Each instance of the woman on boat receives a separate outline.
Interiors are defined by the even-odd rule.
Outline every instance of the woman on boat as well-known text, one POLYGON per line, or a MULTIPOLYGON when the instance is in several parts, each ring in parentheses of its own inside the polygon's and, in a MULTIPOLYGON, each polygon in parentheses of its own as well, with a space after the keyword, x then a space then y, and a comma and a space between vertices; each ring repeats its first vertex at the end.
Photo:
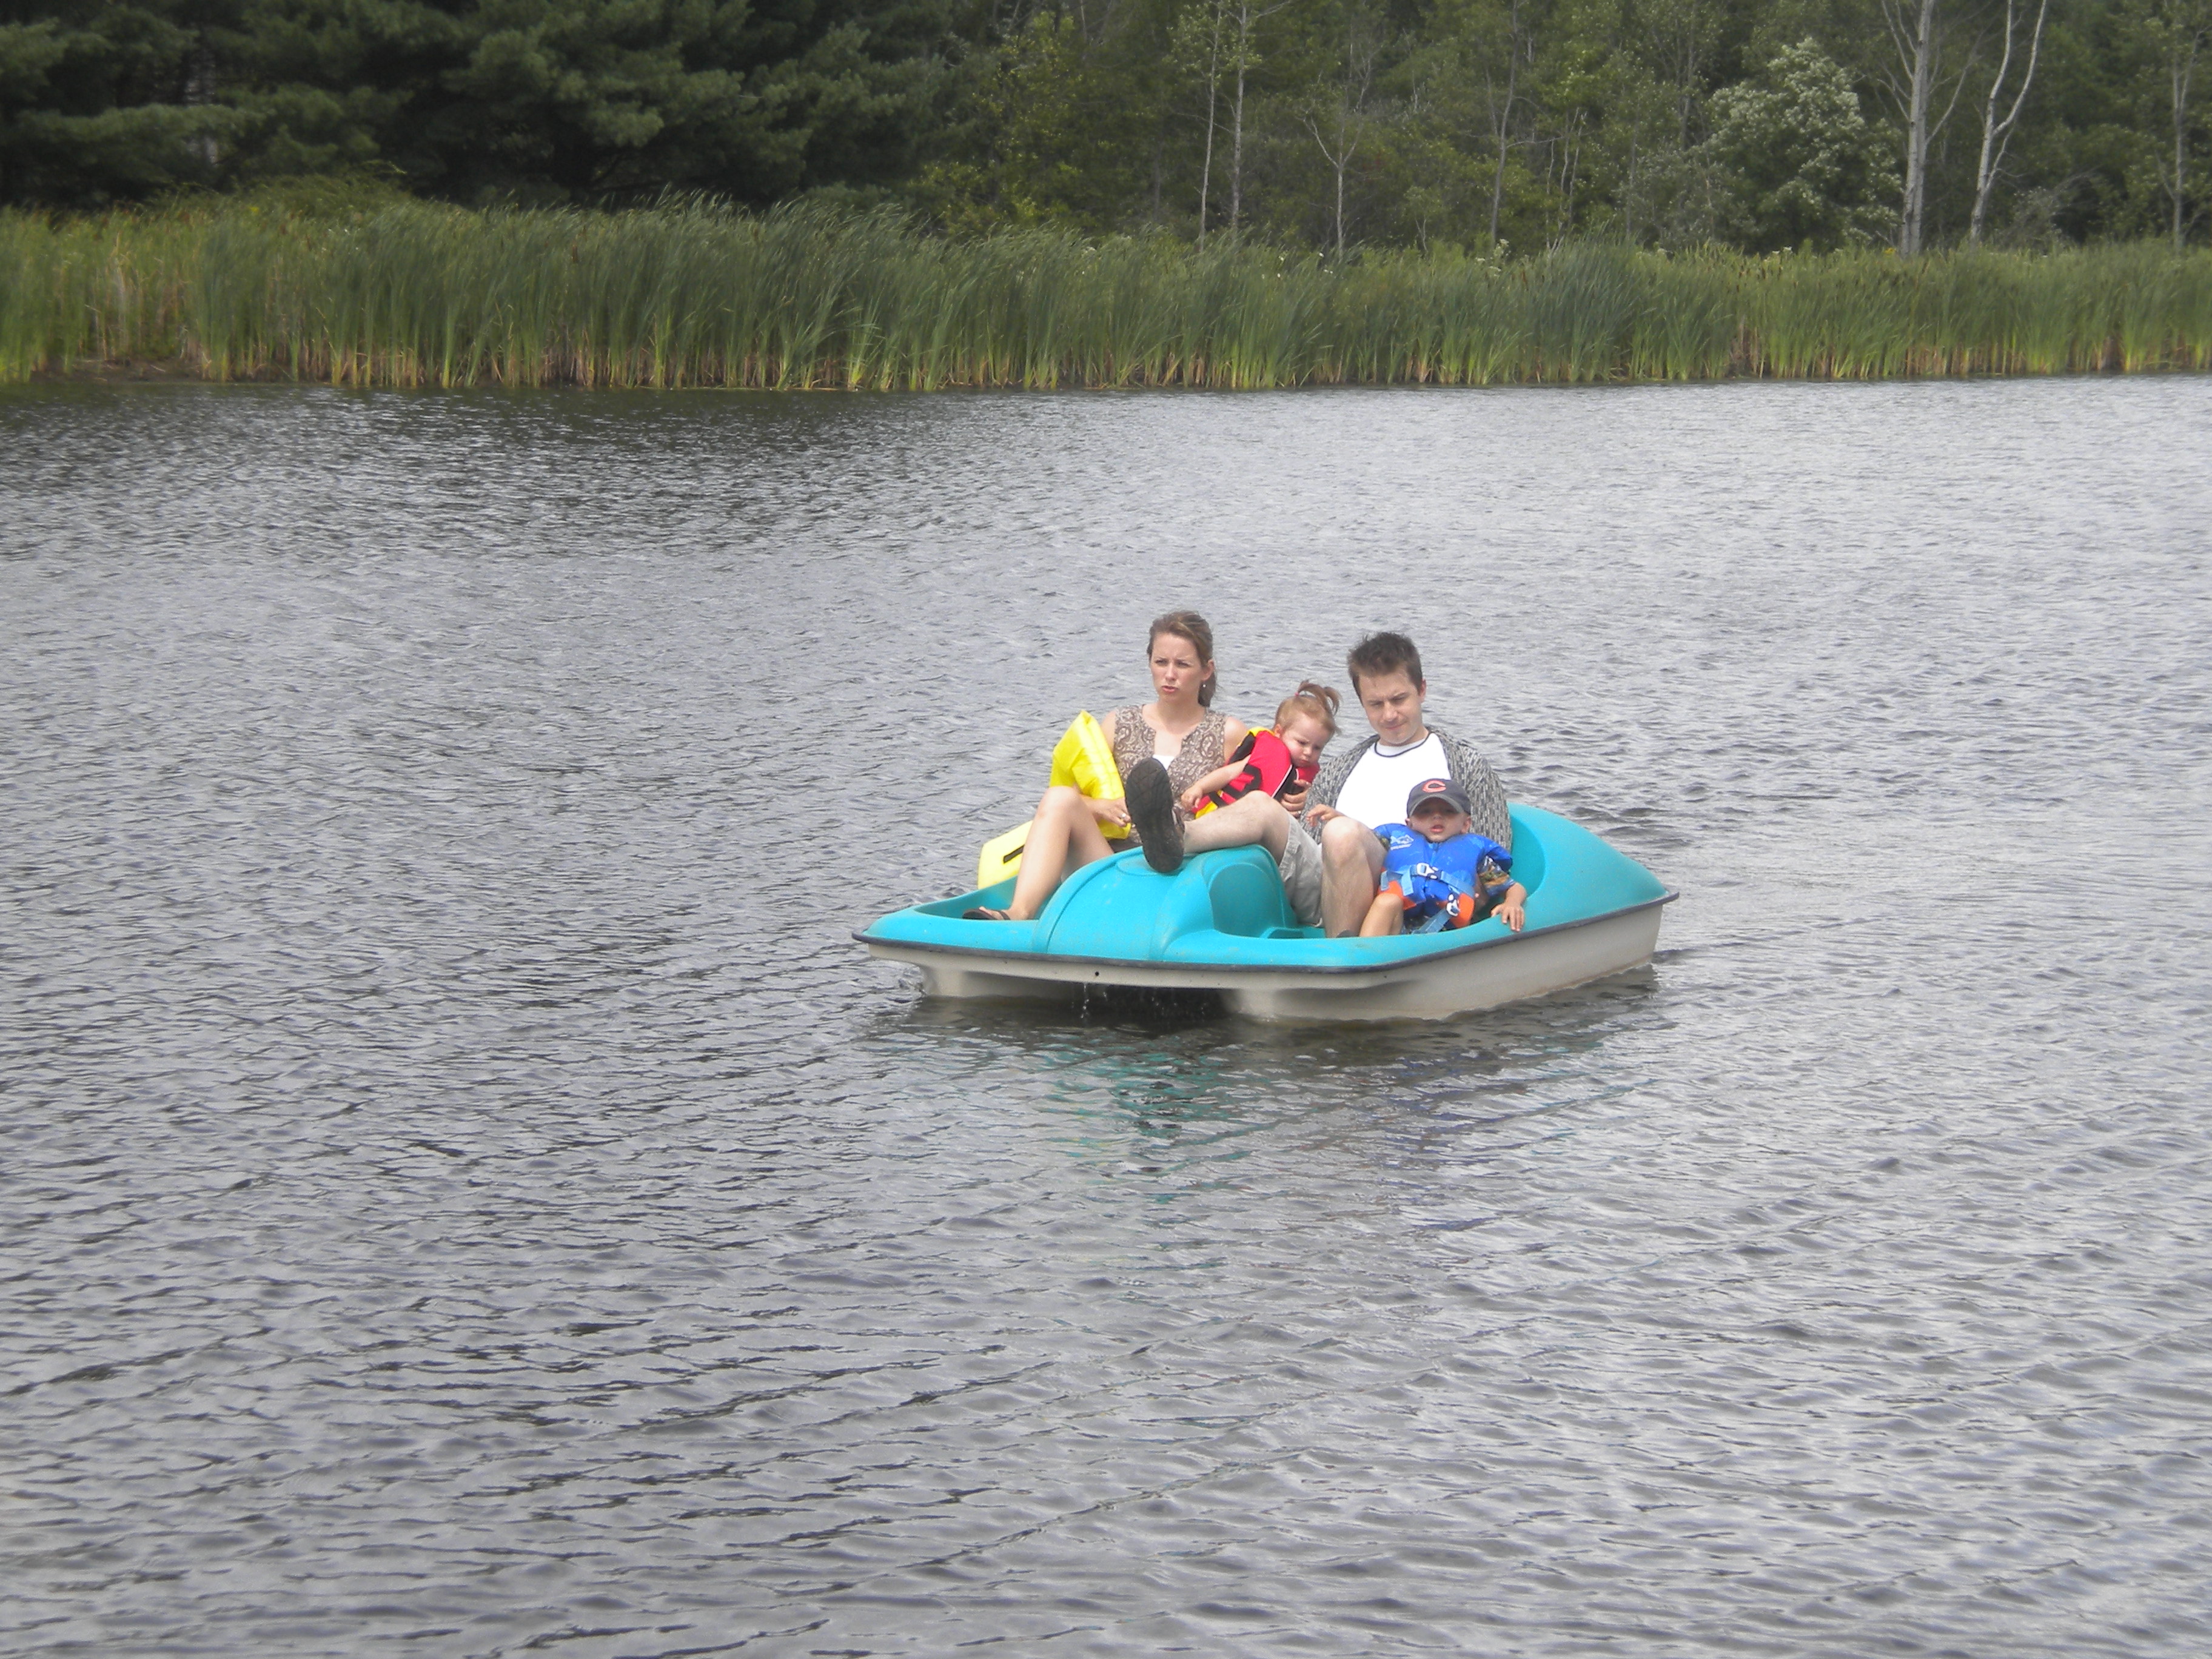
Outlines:
MULTIPOLYGON (((1140 760, 1158 758, 1177 795, 1224 763, 1226 756, 1242 740, 1247 728, 1211 708, 1217 685, 1212 629, 1202 617, 1187 610, 1160 617, 1151 626, 1147 653, 1155 690, 1153 702, 1115 710, 1103 720, 1103 731, 1123 778, 1140 760)), ((1012 896, 1006 910, 970 910, 973 919, 1029 920, 1036 916, 1069 872, 1140 842, 1137 836, 1110 844, 1101 830, 1102 823, 1129 824, 1125 801, 1091 799, 1065 786, 1048 788, 1040 800, 1026 841, 1012 896)))

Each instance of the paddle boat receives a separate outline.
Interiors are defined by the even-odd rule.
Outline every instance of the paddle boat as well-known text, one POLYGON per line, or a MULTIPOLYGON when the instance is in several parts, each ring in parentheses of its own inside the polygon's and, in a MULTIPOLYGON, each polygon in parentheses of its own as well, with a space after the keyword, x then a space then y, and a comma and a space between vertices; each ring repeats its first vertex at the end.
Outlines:
POLYGON ((951 997, 1059 996, 1103 987, 1217 994, 1229 1012, 1264 1019, 1307 1021, 1446 1018, 1572 988, 1644 964, 1656 947, 1662 907, 1676 896, 1649 871, 1568 818, 1519 805, 1511 808, 1513 876, 1528 890, 1525 930, 1516 934, 1492 918, 1457 931, 1375 939, 1325 939, 1319 929, 1297 926, 1271 859, 1256 847, 1197 854, 1170 876, 1152 872, 1139 850, 1117 854, 1075 871, 1033 921, 964 921, 963 911, 1008 902, 1012 879, 887 915, 854 935, 873 957, 920 967, 925 994, 951 997))

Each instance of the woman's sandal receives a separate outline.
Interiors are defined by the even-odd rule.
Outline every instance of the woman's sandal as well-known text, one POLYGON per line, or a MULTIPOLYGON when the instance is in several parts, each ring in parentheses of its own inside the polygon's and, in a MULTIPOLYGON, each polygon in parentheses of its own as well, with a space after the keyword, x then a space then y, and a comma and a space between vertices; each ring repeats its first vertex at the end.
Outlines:
POLYGON ((1009 912, 1006 910, 978 906, 964 911, 962 919, 970 921, 1005 921, 1012 920, 1009 912))

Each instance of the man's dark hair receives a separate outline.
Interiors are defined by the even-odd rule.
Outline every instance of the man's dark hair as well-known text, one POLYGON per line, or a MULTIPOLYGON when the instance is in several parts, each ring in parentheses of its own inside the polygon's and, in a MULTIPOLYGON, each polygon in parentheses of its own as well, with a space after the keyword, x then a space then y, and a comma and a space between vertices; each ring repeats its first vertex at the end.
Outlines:
POLYGON ((1356 696, 1359 696, 1363 677, 1379 677, 1402 671, 1418 690, 1425 687, 1419 651, 1407 636, 1390 630, 1371 634, 1359 641, 1347 655, 1347 668, 1356 696))

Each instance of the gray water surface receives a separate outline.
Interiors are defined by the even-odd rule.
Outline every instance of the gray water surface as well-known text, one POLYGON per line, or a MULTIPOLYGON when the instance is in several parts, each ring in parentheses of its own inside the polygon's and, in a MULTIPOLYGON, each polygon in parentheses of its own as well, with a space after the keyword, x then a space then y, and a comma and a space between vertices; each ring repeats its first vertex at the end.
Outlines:
POLYGON ((2211 956, 2212 379, 2002 384, 917 398, 343 394, 298 389, 38 389, 0 395, 0 1648, 14 1655, 1286 1654, 2198 1656, 2212 1650, 2212 1140, 2205 1127, 2211 956), (878 911, 964 885, 979 838, 1022 817, 1068 716, 1141 699, 1146 618, 1189 604, 1214 619, 1228 708, 1254 717, 1376 624, 1407 627, 1425 647, 1437 723, 1478 739, 1516 797, 1577 817, 1680 888, 1653 968, 1583 993, 1436 1027, 1279 1030, 1157 1007, 933 1005, 848 937, 878 911))

